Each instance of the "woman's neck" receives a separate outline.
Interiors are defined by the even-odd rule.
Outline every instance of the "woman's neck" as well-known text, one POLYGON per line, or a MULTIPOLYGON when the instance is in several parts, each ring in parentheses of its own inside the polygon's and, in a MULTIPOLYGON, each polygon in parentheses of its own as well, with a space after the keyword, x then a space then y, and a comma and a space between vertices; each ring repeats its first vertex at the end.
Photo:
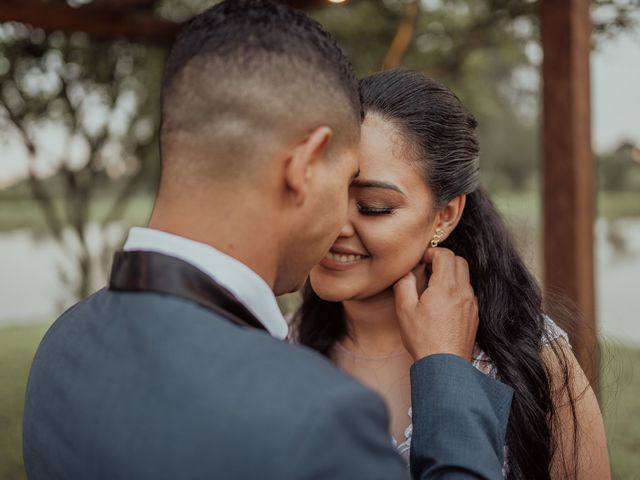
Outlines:
POLYGON ((343 304, 349 335, 341 341, 342 345, 350 351, 366 356, 376 356, 388 354, 404 350, 396 313, 393 291, 390 289, 376 296, 363 300, 345 301, 343 304))

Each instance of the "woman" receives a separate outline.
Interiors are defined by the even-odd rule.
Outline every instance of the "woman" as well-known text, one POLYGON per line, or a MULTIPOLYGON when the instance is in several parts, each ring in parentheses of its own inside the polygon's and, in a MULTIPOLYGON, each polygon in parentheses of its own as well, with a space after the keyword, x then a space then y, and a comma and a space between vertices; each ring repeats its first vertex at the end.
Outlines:
POLYGON ((362 131, 360 175, 351 186, 349 219, 326 258, 312 270, 302 306, 295 316, 293 326, 297 340, 327 356, 341 368, 379 392, 389 406, 391 434, 401 454, 408 460, 411 435, 409 366, 415 361, 403 347, 394 304, 393 285, 419 264, 426 248, 446 247, 469 262, 471 282, 478 299, 480 323, 472 362, 479 370, 511 386, 515 392, 505 446, 505 478, 516 479, 610 478, 602 418, 594 394, 572 353, 565 334, 544 314, 539 286, 520 257, 503 222, 486 194, 479 187, 479 151, 475 133, 476 122, 452 92, 417 72, 394 70, 373 75, 360 81, 365 115, 362 131))

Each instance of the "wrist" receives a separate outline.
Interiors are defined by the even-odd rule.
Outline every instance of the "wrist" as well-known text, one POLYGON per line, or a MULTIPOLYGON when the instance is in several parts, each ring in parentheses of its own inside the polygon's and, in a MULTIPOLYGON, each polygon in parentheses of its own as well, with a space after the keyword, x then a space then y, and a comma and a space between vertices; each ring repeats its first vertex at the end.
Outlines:
POLYGON ((436 355, 452 355, 460 358, 468 362, 471 362, 471 356, 456 350, 452 349, 425 349, 411 352, 413 358, 415 362, 428 357, 436 355))

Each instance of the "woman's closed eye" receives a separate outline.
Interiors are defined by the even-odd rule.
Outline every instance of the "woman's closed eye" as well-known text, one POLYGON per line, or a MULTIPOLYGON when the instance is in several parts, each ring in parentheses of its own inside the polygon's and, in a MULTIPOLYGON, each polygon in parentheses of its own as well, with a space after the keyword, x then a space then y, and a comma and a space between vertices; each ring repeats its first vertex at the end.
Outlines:
POLYGON ((385 215, 394 213, 395 209, 391 207, 382 207, 376 206, 366 205, 362 203, 357 203, 358 212, 364 215, 385 215))

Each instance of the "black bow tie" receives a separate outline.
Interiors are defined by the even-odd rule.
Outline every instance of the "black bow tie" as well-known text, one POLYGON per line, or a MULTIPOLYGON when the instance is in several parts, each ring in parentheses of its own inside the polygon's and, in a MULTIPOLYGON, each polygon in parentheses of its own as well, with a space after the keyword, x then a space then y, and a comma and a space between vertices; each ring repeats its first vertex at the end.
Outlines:
POLYGON ((155 252, 139 251, 121 251, 115 253, 108 289, 117 291, 152 292, 177 296, 190 300, 221 315, 232 322, 242 326, 266 330, 264 326, 240 301, 227 290, 218 284, 208 275, 189 263, 174 257, 155 252))

